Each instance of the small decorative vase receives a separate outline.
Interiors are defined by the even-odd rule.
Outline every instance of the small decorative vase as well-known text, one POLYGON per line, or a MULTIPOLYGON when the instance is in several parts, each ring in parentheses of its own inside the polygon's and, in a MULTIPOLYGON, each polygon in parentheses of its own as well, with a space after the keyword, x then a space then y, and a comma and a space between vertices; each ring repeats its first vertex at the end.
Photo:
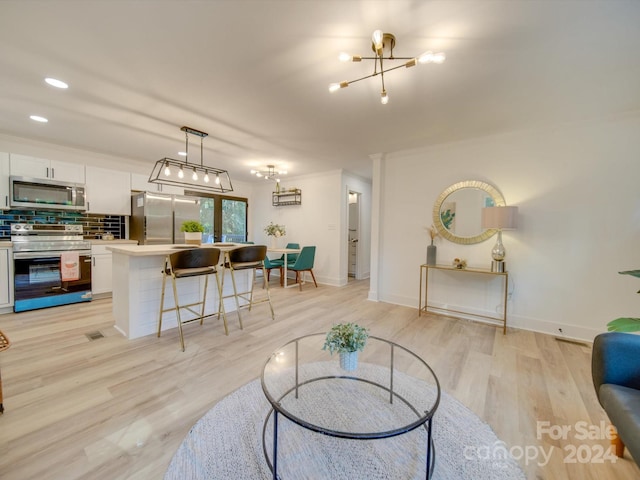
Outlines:
POLYGON ((436 265, 436 257, 437 249, 435 245, 428 245, 427 248, 427 257, 426 261, 427 265, 436 265))
POLYGON ((275 236, 271 236, 271 247, 272 249, 276 249, 277 247, 277 237, 275 236))
POLYGON ((201 243, 202 237, 202 233, 200 232, 184 232, 185 238, 185 243, 188 244, 200 245, 201 243))
POLYGON ((358 352, 356 351, 354 352, 340 352, 340 366, 343 370, 348 371, 353 371, 357 369, 358 361, 358 352))

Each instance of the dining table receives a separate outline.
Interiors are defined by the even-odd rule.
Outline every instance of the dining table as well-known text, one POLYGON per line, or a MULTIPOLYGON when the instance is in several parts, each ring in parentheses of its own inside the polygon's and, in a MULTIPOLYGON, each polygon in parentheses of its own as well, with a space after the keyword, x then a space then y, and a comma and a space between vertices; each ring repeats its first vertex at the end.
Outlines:
POLYGON ((283 254, 284 256, 283 268, 284 270, 283 274, 284 278, 282 283, 284 288, 287 288, 295 286, 295 284, 291 285, 288 285, 287 280, 288 280, 287 276, 288 256, 291 254, 299 254, 301 251, 301 249, 291 248, 275 248, 267 247, 267 253, 276 253, 283 254))

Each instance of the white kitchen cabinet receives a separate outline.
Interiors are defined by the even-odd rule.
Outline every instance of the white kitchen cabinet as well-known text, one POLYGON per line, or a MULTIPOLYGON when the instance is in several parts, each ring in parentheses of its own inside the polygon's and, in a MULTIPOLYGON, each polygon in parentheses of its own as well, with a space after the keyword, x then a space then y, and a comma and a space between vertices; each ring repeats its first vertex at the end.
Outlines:
POLYGON ((131 176, 131 190, 146 192, 157 193, 175 194, 182 195, 184 194, 184 188, 170 185, 165 185, 148 182, 148 175, 132 173, 131 176))
POLYGON ((10 174, 9 163, 9 153, 0 152, 0 210, 9 208, 9 178, 10 174))
POLYGON ((10 156, 10 174, 14 176, 18 176, 58 180, 66 182, 78 183, 82 184, 85 183, 85 165, 45 159, 12 153, 10 156))
POLYGON ((112 253, 103 245, 92 245, 92 296, 108 296, 112 291, 112 253))
POLYGON ((112 170, 86 165, 86 180, 87 212, 108 215, 131 215, 131 182, 130 173, 112 170))
POLYGON ((8 245, 6 246, 0 246, 0 309, 3 310, 13 306, 14 289, 13 280, 13 267, 12 248, 8 245))

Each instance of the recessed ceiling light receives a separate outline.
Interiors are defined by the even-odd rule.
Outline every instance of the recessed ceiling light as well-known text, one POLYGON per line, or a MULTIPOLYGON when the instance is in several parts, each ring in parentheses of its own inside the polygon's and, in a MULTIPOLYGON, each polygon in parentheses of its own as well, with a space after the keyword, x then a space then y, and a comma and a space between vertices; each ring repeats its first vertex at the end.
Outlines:
POLYGON ((60 80, 53 78, 47 77, 49 78, 45 78, 45 82, 54 87, 62 89, 66 89, 68 88, 68 84, 60 80))
POLYGON ((43 123, 47 123, 48 121, 48 119, 44 117, 36 115, 31 115, 30 118, 31 119, 35 121, 43 123))

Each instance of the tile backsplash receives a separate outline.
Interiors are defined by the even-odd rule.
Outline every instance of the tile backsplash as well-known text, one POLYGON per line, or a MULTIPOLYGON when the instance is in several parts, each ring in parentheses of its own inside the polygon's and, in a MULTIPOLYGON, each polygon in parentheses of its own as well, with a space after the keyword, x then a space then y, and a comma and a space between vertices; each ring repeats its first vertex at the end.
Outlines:
POLYGON ((126 217, 115 215, 99 215, 83 212, 31 210, 8 210, 6 211, 0 211, 0 241, 5 240, 10 240, 10 232, 11 224, 18 223, 51 224, 57 223, 66 224, 79 224, 83 225, 85 239, 100 239, 103 233, 109 233, 113 234, 115 239, 121 239, 125 238, 125 225, 126 217))

